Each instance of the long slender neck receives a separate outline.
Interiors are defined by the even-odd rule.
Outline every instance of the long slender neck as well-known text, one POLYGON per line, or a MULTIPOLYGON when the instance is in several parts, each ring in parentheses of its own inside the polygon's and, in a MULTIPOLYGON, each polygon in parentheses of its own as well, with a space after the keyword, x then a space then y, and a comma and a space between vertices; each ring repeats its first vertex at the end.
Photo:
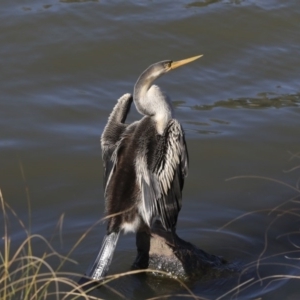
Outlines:
POLYGON ((151 66, 143 72, 138 79, 134 87, 133 98, 134 102, 139 113, 150 116, 154 114, 151 110, 151 104, 147 103, 147 93, 151 85, 155 79, 159 77, 159 76, 155 77, 151 75, 152 71, 151 73, 152 66, 151 66))
POLYGON ((164 131, 170 119, 173 118, 173 110, 171 102, 169 98, 159 87, 155 85, 151 85, 153 81, 162 75, 165 74, 164 70, 160 64, 154 64, 141 74, 136 83, 134 88, 133 99, 137 108, 138 112, 142 114, 150 117, 155 123, 156 129, 159 134, 163 134, 164 131))

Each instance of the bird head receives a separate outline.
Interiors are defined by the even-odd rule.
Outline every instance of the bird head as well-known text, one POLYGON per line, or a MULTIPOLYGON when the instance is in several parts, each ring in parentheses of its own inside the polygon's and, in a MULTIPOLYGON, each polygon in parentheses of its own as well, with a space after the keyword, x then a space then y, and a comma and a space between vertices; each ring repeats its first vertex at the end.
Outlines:
POLYGON ((196 56, 178 61, 167 60, 156 63, 150 66, 144 73, 147 74, 149 79, 151 78, 152 80, 153 81, 166 73, 177 68, 193 61, 203 56, 204 55, 199 55, 197 56, 196 56))
MULTIPOLYGON (((134 102, 138 111, 143 115, 152 116, 158 113, 158 107, 161 107, 167 103, 166 106, 170 106, 169 101, 166 96, 160 90, 159 87, 155 86, 156 94, 151 96, 148 92, 150 89, 152 84, 156 79, 170 71, 193 61, 203 56, 200 55, 178 61, 174 61, 168 60, 163 61, 153 64, 144 71, 140 76, 135 84, 133 96, 134 102), (160 94, 157 92, 160 91, 160 94)), ((167 109, 168 111, 171 109, 167 109)))

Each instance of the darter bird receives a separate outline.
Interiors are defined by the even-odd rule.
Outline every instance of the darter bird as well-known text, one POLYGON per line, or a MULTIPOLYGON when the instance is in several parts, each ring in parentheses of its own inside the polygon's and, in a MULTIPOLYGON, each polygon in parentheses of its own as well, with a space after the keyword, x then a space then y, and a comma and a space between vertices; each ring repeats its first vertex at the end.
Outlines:
POLYGON ((160 220, 165 230, 175 232, 178 214, 181 208, 183 183, 188 171, 188 153, 183 130, 180 124, 174 117, 173 108, 170 98, 156 85, 151 85, 155 80, 169 71, 200 58, 202 55, 178 61, 165 60, 154 64, 147 68, 139 77, 134 87, 133 96, 129 94, 123 95, 118 101, 110 115, 101 138, 102 155, 104 167, 104 181, 106 212, 108 218, 107 231, 96 259, 86 274, 90 278, 98 280, 106 275, 121 231, 127 232, 131 231, 136 232, 144 229, 151 231, 151 227, 156 220, 160 220), (139 113, 143 115, 142 119, 131 124, 124 124, 131 106, 133 101, 139 113))

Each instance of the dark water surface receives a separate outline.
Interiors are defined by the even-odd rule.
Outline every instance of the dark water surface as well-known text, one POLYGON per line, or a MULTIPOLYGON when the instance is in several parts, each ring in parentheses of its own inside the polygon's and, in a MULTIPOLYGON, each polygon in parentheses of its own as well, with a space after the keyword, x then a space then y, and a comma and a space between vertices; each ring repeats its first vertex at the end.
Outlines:
MULTIPOLYGON (((241 263, 246 269, 240 283, 250 280, 237 291, 227 294, 237 283, 231 279, 222 279, 212 282, 197 282, 190 285, 196 295, 213 299, 298 299, 300 270, 299 201, 300 127, 300 2, 275 0, 265 1, 246 0, 160 1, 125 1, 43 0, 19 1, 2 0, 1 4, 0 49, 0 152, 0 185, 4 198, 24 222, 28 225, 27 189, 30 196, 32 232, 44 235, 58 252, 66 254, 83 233, 103 216, 102 166, 99 139, 108 116, 117 99, 126 92, 131 92, 138 76, 149 64, 166 59, 177 60, 204 53, 200 60, 160 79, 158 83, 170 96, 174 102, 177 117, 185 129, 190 156, 190 170, 184 190, 184 201, 178 224, 178 235, 210 253, 220 255, 231 261, 241 263), (64 213, 61 244, 55 224, 64 213), (249 212, 253 212, 225 226, 231 220, 249 212), (261 257, 260 264, 250 265, 261 257)), ((143 299, 165 294, 184 293, 177 283, 151 279, 127 277, 114 284, 127 299, 143 299)), ((104 224, 96 226, 71 255, 79 265, 65 264, 65 271, 83 273, 95 255, 105 231, 104 224)), ((130 234, 120 239, 112 265, 110 274, 128 271, 136 254, 134 234, 130 234)), ((12 219, 10 229, 13 247, 17 247, 24 240, 24 234, 17 222, 12 219)), ((115 299, 108 291, 101 290, 94 295, 108 299, 115 299)), ((37 251, 43 253, 44 247, 38 239, 34 245, 37 251)), ((130 121, 141 117, 132 108, 130 121)))

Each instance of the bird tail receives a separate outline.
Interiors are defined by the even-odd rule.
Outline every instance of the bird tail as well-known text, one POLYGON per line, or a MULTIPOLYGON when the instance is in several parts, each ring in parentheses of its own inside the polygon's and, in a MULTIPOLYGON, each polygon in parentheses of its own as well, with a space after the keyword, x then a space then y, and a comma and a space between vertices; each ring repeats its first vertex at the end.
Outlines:
POLYGON ((91 266, 86 274, 90 278, 95 280, 99 280, 105 276, 108 270, 111 263, 114 252, 119 236, 119 232, 112 232, 104 237, 101 247, 96 258, 94 262, 91 266))

